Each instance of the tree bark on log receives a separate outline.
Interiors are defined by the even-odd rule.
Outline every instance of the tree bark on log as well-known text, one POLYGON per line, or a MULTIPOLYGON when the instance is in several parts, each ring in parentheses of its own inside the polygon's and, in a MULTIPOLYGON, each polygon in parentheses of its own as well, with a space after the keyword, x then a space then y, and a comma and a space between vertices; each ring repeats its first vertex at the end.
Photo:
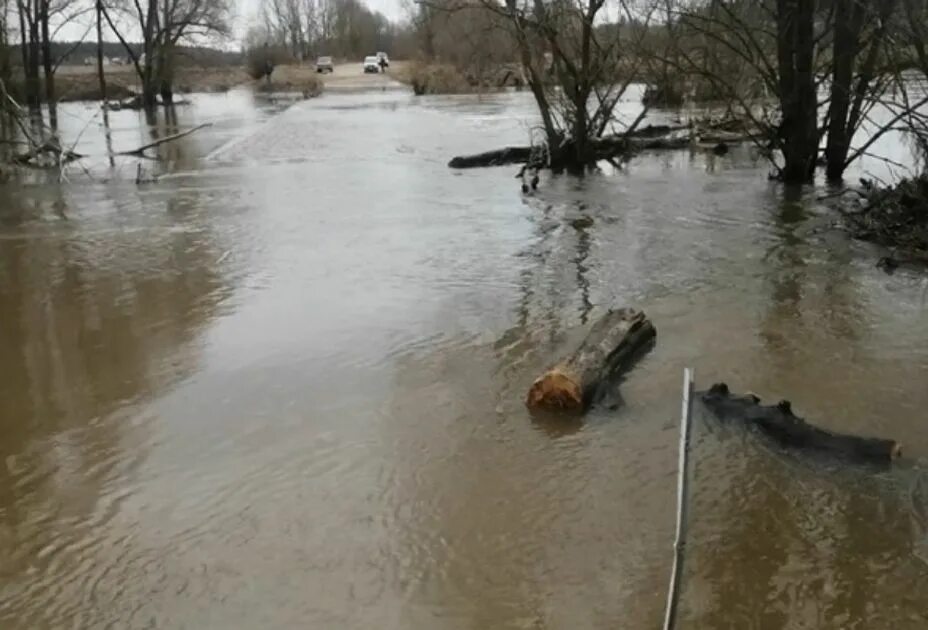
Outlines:
POLYGON ((636 355, 652 341, 656 334, 654 327, 642 311, 626 308, 609 311, 593 325, 585 339, 573 355, 552 367, 536 380, 529 389, 525 404, 532 410, 541 409, 580 412, 585 411, 595 399, 600 386, 629 366, 636 355))
POLYGON ((531 151, 531 147, 507 147, 502 149, 468 156, 461 156, 455 157, 448 163, 449 167, 462 169, 480 167, 497 166, 527 162, 531 151))
POLYGON ((901 456, 901 445, 893 439, 872 438, 833 432, 813 426, 793 414, 789 401, 784 400, 775 405, 761 405, 759 398, 753 395, 733 396, 725 383, 714 384, 708 391, 701 393, 700 398, 707 408, 722 420, 737 419, 749 426, 756 428, 782 446, 821 452, 837 455, 853 461, 886 464, 901 456))
POLYGON ((155 148, 163 144, 177 140, 187 136, 201 129, 212 126, 212 123, 203 123, 183 132, 176 133, 171 135, 154 141, 150 143, 129 151, 121 151, 114 154, 119 155, 145 157, 144 152, 149 149, 155 148))
MULTIPOLYGON (((754 136, 748 132, 741 133, 711 130, 700 134, 695 129, 692 134, 680 135, 679 131, 689 128, 681 126, 649 125, 629 134, 611 135, 589 141, 589 155, 596 160, 602 160, 637 151, 654 150, 680 150, 690 148, 712 150, 720 144, 732 144, 750 141, 754 136)), ((497 166, 527 163, 531 154, 531 147, 507 147, 502 149, 466 156, 455 157, 448 163, 449 167, 459 169, 497 166)))

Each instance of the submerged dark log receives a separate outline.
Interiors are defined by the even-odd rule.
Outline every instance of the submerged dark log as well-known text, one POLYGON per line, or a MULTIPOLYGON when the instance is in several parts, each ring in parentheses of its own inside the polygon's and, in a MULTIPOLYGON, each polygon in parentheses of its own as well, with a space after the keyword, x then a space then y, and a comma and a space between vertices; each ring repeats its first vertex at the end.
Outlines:
POLYGON ((203 123, 188 130, 170 135, 132 150, 115 153, 117 155, 135 156, 144 157, 145 151, 182 138, 206 127, 210 127, 213 123, 203 123))
POLYGON ((659 124, 661 125, 647 124, 649 125, 639 127, 625 136, 630 137, 645 138, 652 137, 665 136, 671 133, 681 131, 689 128, 689 125, 678 124, 672 125, 659 124))
MULTIPOLYGON (((687 126, 649 125, 625 134, 616 134, 590 140, 589 146, 590 155, 593 160, 605 160, 642 151, 695 149, 718 152, 719 145, 724 145, 727 152, 728 145, 750 141, 752 137, 750 133, 735 133, 722 130, 710 130, 702 132, 687 126), (681 133, 689 129, 691 133, 681 133)), ((462 169, 527 163, 531 161, 532 147, 507 147, 498 150, 467 156, 458 156, 449 161, 449 167, 462 169)), ((571 154, 571 144, 567 141, 552 155, 551 164, 563 166, 571 154)))
POLYGON ((531 153, 531 147, 508 147, 502 149, 469 156, 459 156, 452 159, 449 163, 449 167, 454 168, 468 168, 497 166, 511 164, 523 163, 527 162, 531 153))
POLYGON ((738 420, 759 430, 783 446, 788 447, 829 453, 856 461, 882 463, 887 463, 901 456, 901 444, 890 439, 871 438, 837 433, 815 427, 793 414, 789 401, 782 401, 776 405, 761 405, 759 398, 753 395, 733 396, 725 383, 718 383, 699 396, 706 407, 722 420, 738 420))
POLYGON ((593 325, 584 341, 572 356, 552 367, 534 382, 529 390, 526 401, 527 406, 532 409, 566 410, 579 412, 585 410, 595 399, 602 385, 607 383, 630 364, 640 351, 647 347, 656 335, 655 329, 643 312, 633 309, 618 309, 609 311, 593 325))
POLYGON ((64 165, 86 156, 63 148, 55 141, 49 141, 34 147, 28 152, 14 155, 11 159, 12 162, 21 166, 37 168, 59 168, 64 165))

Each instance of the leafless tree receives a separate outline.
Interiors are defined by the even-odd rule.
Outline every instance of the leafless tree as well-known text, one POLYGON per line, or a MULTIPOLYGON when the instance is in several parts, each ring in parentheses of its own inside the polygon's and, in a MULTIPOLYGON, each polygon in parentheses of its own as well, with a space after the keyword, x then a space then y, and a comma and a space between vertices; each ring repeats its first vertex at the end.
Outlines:
MULTIPOLYGON (((615 107, 631 83, 636 80, 641 58, 636 54, 654 11, 653 4, 626 0, 507 0, 502 5, 492 0, 477 0, 484 8, 504 17, 509 25, 527 81, 539 110, 552 167, 581 170, 597 158, 596 141, 616 124, 615 107)), ((631 129, 643 119, 643 114, 626 126, 631 129)))
POLYGON ((147 109, 156 105, 156 96, 160 93, 163 103, 173 102, 173 84, 176 65, 176 47, 183 42, 193 42, 228 36, 230 32, 230 0, 132 0, 123 3, 103 7, 103 16, 112 31, 122 44, 137 73, 142 89, 142 102, 147 109), (133 46, 124 35, 124 31, 141 33, 141 47, 133 46), (127 24, 127 28, 120 25, 127 24))
POLYGON ((0 0, 0 79, 8 82, 12 74, 12 65, 10 56, 10 52, 12 48, 10 41, 10 32, 11 28, 10 24, 11 4, 10 0, 0 0))
POLYGON ((301 60, 307 55, 308 40, 313 38, 314 33, 307 29, 310 11, 314 14, 314 5, 312 0, 265 0, 262 6, 262 17, 267 32, 272 42, 286 46, 295 60, 301 60))
POLYGON ((31 108, 38 109, 41 102, 39 83, 40 53, 40 42, 37 0, 17 0, 17 11, 19 23, 20 39, 20 47, 24 77, 25 97, 26 104, 31 108))
MULTIPOLYGON (((900 9, 887 26, 887 38, 892 42, 886 62, 892 67, 892 83, 890 97, 883 101, 883 106, 892 113, 891 122, 913 139, 919 160, 919 175, 928 174, 928 114, 926 110, 928 94, 928 2, 924 0, 898 0, 900 9)), ((870 146, 866 144, 856 150, 865 152, 870 146)))
POLYGON ((100 99, 104 104, 107 100, 107 91, 104 68, 103 41, 103 21, 104 7, 103 0, 95 0, 94 5, 95 21, 96 43, 96 60, 98 80, 100 92, 100 99))
POLYGON ((517 48, 511 34, 509 21, 497 12, 487 11, 481 3, 458 0, 449 0, 443 3, 435 0, 430 4, 414 5, 411 15, 411 25, 420 48, 419 53, 426 61, 452 65, 465 74, 470 81, 480 84, 500 68, 512 64, 518 57, 517 48))
MULTIPOLYGON (((682 73, 697 77, 744 116, 750 118, 760 132, 759 137, 769 148, 780 178, 788 182, 802 183, 811 180, 819 163, 823 162, 828 180, 840 180, 849 165, 866 152, 853 144, 858 131, 867 123, 874 108, 885 104, 893 73, 887 71, 889 60, 910 47, 894 38, 891 25, 900 21, 899 0, 693 0, 668 2, 674 21, 681 27, 672 61, 682 73), (762 97, 771 97, 773 108, 762 97)), ((894 128, 894 124, 868 128, 866 146, 894 128)))
POLYGON ((356 59, 390 47, 397 28, 381 14, 372 10, 359 0, 262 0, 260 19, 268 40, 262 43, 272 47, 286 47, 294 60, 301 61, 315 54, 326 54, 356 59))
POLYGON ((53 55, 53 42, 61 28, 68 24, 72 24, 89 10, 88 6, 76 0, 16 0, 16 9, 18 16, 20 35, 20 45, 25 82, 25 99, 30 108, 37 108, 43 99, 50 103, 55 102, 55 90, 54 75, 62 61, 70 54, 70 50, 58 56, 53 55), (42 87, 42 77, 44 73, 44 94, 42 87))

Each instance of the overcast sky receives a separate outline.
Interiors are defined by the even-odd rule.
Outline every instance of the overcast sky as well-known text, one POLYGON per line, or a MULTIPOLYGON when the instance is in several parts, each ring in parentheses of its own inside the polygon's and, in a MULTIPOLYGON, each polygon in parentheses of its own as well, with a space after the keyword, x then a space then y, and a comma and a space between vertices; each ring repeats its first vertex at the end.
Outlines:
MULTIPOLYGON (((261 0, 232 0, 235 4, 234 41, 224 43, 223 48, 235 48, 239 46, 245 32, 257 13, 261 0)), ((367 6, 383 14, 392 21, 399 21, 405 17, 404 0, 360 0, 367 6)), ((77 40, 86 35, 90 39, 94 38, 93 32, 86 32, 92 21, 91 17, 65 25, 59 32, 56 39, 66 41, 72 41, 77 40)), ((139 34, 130 33, 123 33, 129 40, 139 40, 139 34)), ((104 38, 110 41, 115 41, 115 37, 110 34, 105 34, 104 38)))
MULTIPOLYGON (((404 17, 403 0, 361 0, 361 2, 374 10, 378 11, 383 14, 392 21, 397 21, 404 17)), ((243 31, 247 26, 247 21, 254 17, 260 5, 261 0, 236 0, 238 5, 238 30, 243 31)))

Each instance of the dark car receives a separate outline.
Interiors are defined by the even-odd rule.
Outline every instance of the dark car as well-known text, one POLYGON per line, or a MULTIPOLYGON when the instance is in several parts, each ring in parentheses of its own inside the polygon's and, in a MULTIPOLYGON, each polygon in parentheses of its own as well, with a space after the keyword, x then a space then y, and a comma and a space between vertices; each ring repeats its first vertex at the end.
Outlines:
POLYGON ((334 64, 331 56, 322 56, 317 58, 316 65, 316 69, 317 73, 330 73, 334 72, 334 64))

